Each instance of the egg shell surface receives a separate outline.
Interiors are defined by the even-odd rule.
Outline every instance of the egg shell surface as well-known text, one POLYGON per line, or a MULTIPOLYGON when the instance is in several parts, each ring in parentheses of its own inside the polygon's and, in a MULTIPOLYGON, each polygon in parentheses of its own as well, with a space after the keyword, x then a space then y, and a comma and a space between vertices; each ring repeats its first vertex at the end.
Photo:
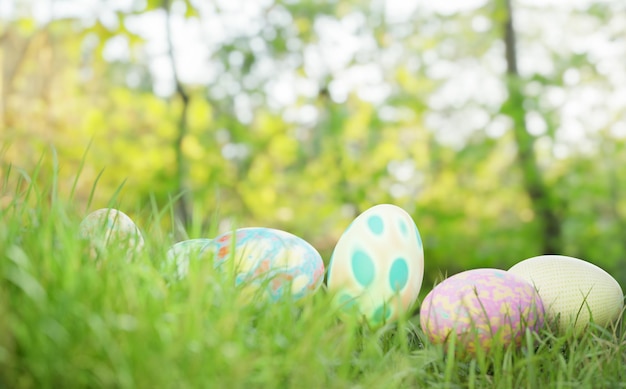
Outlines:
POLYGON ((565 333, 570 326, 574 326, 574 333, 579 335, 586 329, 592 318, 595 324, 605 327, 617 320, 621 315, 624 304, 624 295, 619 283, 609 274, 599 267, 589 262, 573 257, 558 255, 542 255, 521 261, 510 268, 509 272, 525 279, 536 288, 543 301, 546 311, 546 318, 549 323, 553 324, 559 333, 565 333))
POLYGON ((91 247, 90 256, 95 257, 101 252, 114 245, 118 247, 128 249, 131 253, 140 251, 144 246, 144 239, 139 229, 129 216, 121 211, 110 208, 103 208, 92 212, 83 219, 79 226, 79 234, 81 238, 89 240, 91 247))
POLYGON ((531 284, 522 278, 503 270, 486 268, 469 270, 453 275, 434 287, 424 300, 420 309, 420 325, 430 341, 436 344, 446 344, 452 334, 456 334, 458 352, 467 355, 474 355, 479 344, 486 353, 495 344, 506 346, 510 344, 520 345, 527 327, 536 332, 544 323, 544 309, 541 299, 531 284))
POLYGON ((273 300, 277 300, 289 293, 295 300, 316 292, 322 284, 325 268, 321 256, 316 249, 303 239, 287 232, 271 228, 255 227, 248 227, 225 233, 213 239, 208 248, 213 254, 216 268, 228 269, 232 265, 237 285, 245 284, 257 287, 265 286, 265 292, 273 300))
POLYGON ((195 239, 190 239, 178 242, 170 247, 167 252, 165 265, 167 269, 174 268, 175 277, 179 279, 183 278, 188 274, 190 261, 192 258, 199 259, 203 258, 207 252, 211 239, 203 238, 197 238, 195 239))
POLYGON ((406 313, 416 301, 422 284, 424 268, 424 258, 423 247, 419 231, 410 215, 400 207, 389 204, 380 204, 370 208, 358 216, 340 237, 332 254, 329 265, 328 292, 335 293, 334 304, 343 310, 356 309, 372 325, 376 326, 397 319, 402 312, 406 313))

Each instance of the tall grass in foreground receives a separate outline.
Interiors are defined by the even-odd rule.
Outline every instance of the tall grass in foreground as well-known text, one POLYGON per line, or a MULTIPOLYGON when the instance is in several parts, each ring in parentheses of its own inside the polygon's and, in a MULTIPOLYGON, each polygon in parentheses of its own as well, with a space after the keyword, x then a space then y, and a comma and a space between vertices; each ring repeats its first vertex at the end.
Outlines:
POLYGON ((140 226, 145 234, 147 250, 129 263, 123 253, 112 250, 97 267, 88 257, 86 243, 78 239, 78 225, 84 214, 56 195, 56 183, 42 188, 24 175, 21 193, 8 192, 8 171, 0 193, 0 198, 9 198, 0 210, 0 387, 17 388, 133 387, 144 388, 251 388, 406 388, 416 387, 579 388, 626 387, 626 330, 590 328, 580 339, 570 335, 556 336, 546 329, 539 334, 528 333, 521 349, 495 347, 495 352, 468 360, 449 357, 442 346, 429 345, 419 327, 416 316, 376 330, 363 326, 355 319, 339 319, 325 290, 299 302, 286 299, 278 303, 250 299, 237 292, 230 281, 216 275, 210 261, 192 261, 189 278, 173 283, 161 269, 166 250, 172 244, 159 221, 167 211, 148 207, 141 212, 151 212, 150 225, 140 226))

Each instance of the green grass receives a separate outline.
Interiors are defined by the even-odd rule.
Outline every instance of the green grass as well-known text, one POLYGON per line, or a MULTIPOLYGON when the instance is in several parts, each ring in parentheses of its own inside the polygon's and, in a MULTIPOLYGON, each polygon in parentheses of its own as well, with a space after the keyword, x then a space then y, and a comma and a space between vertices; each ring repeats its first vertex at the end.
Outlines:
POLYGON ((87 387, 142 388, 452 388, 609 388, 626 387, 626 330, 592 328, 579 338, 570 335, 556 336, 547 329, 538 334, 527 333, 523 348, 497 348, 493 353, 470 359, 447 357, 455 352, 427 343, 415 316, 375 330, 362 325, 355 319, 340 320, 324 290, 305 300, 274 303, 243 297, 230 281, 216 275, 209 261, 193 261, 188 279, 170 284, 160 269, 173 232, 162 230, 161 218, 170 211, 152 206, 142 210, 150 225, 141 226, 145 234, 147 251, 132 262, 127 262, 122 253, 113 251, 97 266, 88 257, 86 244, 78 239, 78 225, 85 212, 57 194, 56 184, 39 188, 27 174, 6 171, 0 198, 4 198, 0 212, 0 388, 72 388, 87 387), (8 185, 10 173, 22 184, 8 185), (18 192, 9 192, 8 187, 20 188, 18 192))

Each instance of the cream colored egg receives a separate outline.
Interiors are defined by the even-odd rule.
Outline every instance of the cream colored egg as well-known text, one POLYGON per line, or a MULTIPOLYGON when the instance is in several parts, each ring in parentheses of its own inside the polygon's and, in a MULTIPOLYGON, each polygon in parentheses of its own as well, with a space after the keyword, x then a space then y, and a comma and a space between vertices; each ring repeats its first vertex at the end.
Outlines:
POLYGON ((554 324, 559 333, 565 333, 570 326, 574 326, 574 333, 579 335, 586 329, 591 321, 600 326, 607 327, 620 317, 624 304, 624 297, 622 289, 616 280, 609 274, 598 266, 577 258, 559 255, 543 255, 524 260, 511 267, 509 271, 531 282, 537 290, 542 300, 546 313, 546 322, 554 324))

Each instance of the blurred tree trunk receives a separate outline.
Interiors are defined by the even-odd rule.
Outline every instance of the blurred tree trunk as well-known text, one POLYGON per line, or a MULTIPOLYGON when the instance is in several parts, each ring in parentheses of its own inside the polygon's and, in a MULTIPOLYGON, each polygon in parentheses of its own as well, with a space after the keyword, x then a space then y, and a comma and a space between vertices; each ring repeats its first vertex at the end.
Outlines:
POLYGON ((524 187, 531 201, 534 213, 541 227, 543 241, 542 250, 544 254, 561 252, 562 243, 561 221, 555 208, 556 203, 551 192, 545 183, 538 165, 534 149, 535 137, 528 132, 526 122, 526 109, 524 105, 523 84, 519 75, 517 64, 516 37, 513 21, 514 13, 510 0, 503 0, 505 8, 504 29, 504 38, 507 69, 506 80, 507 84, 508 98, 503 108, 504 113, 510 116, 513 121, 513 128, 517 149, 517 161, 522 171, 524 187))
POLYGON ((181 99, 182 106, 177 125, 177 135, 174 143, 176 167, 176 192, 179 198, 175 205, 175 213, 178 220, 185 228, 188 227, 190 220, 190 212, 189 195, 187 185, 187 165, 182 147, 183 141, 188 132, 187 115, 190 97, 180 80, 178 69, 176 64, 175 57, 171 26, 170 0, 162 0, 162 6, 166 14, 166 30, 168 50, 168 54, 174 78, 176 91, 175 95, 181 99))

